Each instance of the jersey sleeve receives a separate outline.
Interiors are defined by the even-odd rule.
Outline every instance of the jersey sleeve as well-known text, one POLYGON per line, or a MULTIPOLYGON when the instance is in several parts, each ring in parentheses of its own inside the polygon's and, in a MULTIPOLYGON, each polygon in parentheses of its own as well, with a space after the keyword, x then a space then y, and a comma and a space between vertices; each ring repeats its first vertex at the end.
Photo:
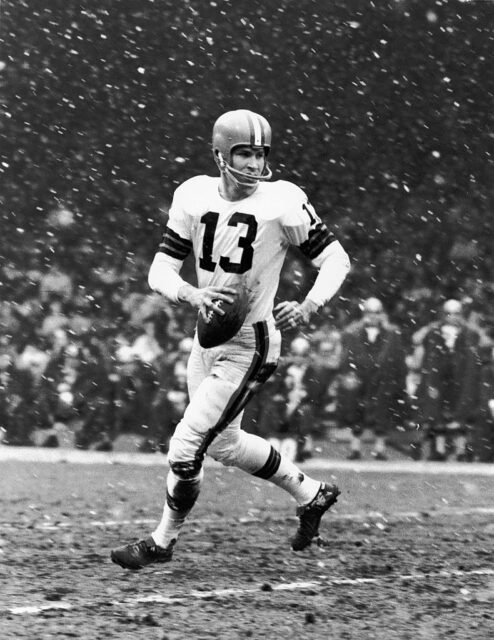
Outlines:
POLYGON ((187 183, 185 183, 177 188, 174 194, 171 207, 169 213, 169 217, 158 251, 172 258, 182 261, 188 256, 192 249, 191 230, 191 219, 186 211, 187 189, 187 183))
POLYGON ((324 251, 336 238, 319 217, 303 191, 295 185, 288 183, 284 183, 290 187, 286 191, 286 198, 287 206, 282 218, 283 231, 288 243, 298 247, 311 260, 316 262, 324 251))

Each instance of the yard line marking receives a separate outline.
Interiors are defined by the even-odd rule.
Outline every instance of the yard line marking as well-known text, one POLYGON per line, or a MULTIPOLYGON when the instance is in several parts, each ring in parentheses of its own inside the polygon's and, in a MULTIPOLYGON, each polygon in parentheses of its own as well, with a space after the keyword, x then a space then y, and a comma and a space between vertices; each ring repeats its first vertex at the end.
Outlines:
MULTIPOLYGON (((494 515, 494 507, 474 507, 466 509, 452 508, 445 508, 433 510, 390 512, 371 511, 345 514, 341 513, 331 512, 331 519, 338 521, 351 521, 382 520, 386 522, 390 520, 427 519, 444 516, 455 516, 462 517, 472 515, 494 515)), ((79 523, 73 521, 57 522, 43 522, 28 525, 34 529, 46 531, 54 531, 76 527, 80 529, 107 528, 135 525, 154 526, 159 522, 154 518, 140 518, 142 519, 102 520, 95 520, 79 523)), ((229 522, 237 522, 241 524, 253 524, 294 521, 298 518, 294 515, 264 518, 254 517, 231 518, 229 522)), ((219 524, 225 521, 224 517, 215 519, 211 518, 192 518, 188 521, 191 526, 205 526, 219 524)), ((19 523, 13 524, 9 522, 0 523, 0 529, 19 528, 19 523)))
MULTIPOLYGON (((169 604, 189 600, 190 598, 197 599, 207 599, 212 597, 239 596, 251 593, 258 593, 262 591, 294 591, 306 588, 317 588, 321 584, 317 582, 296 582, 270 585, 268 589, 262 587, 246 588, 232 588, 218 589, 207 591, 200 591, 194 590, 183 596, 164 596, 157 594, 139 597, 130 601, 126 601, 125 604, 135 605, 143 603, 150 603, 169 604)), ((113 602, 117 605, 124 603, 113 602)))
POLYGON ((164 596, 156 594, 129 599, 122 602, 114 602, 115 605, 135 606, 146 603, 170 604, 189 601, 191 599, 207 599, 217 597, 241 596, 247 594, 275 591, 295 591, 305 589, 318 589, 329 586, 354 586, 372 584, 377 584, 383 582, 408 581, 422 580, 438 578, 448 578, 478 576, 494 576, 494 569, 485 568, 485 569, 442 571, 419 574, 421 573, 405 574, 395 576, 391 575, 360 578, 343 578, 329 577, 321 581, 285 583, 276 584, 258 587, 217 589, 208 591, 192 591, 185 595, 173 596, 164 596))
MULTIPOLYGON (((316 458, 300 463, 300 468, 310 470, 315 469, 324 470, 352 471, 358 473, 404 473, 428 475, 467 475, 494 476, 494 464, 484 463, 469 463, 418 461, 409 460, 379 461, 366 460, 354 461, 326 458, 316 458)), ((115 464, 145 466, 168 466, 166 456, 160 453, 118 452, 103 452, 58 448, 54 449, 39 447, 24 447, 4 446, 0 445, 0 461, 15 460, 29 462, 60 462, 76 464, 115 464)), ((204 466, 222 468, 221 464, 207 457, 204 466)))
POLYGON ((238 596, 255 593, 275 591, 294 591, 311 588, 317 589, 329 586, 354 586, 372 584, 384 582, 424 580, 428 579, 479 576, 494 576, 494 569, 484 569, 442 571, 419 574, 421 573, 405 574, 395 576, 391 575, 371 577, 353 578, 343 578, 329 577, 321 581, 284 583, 256 587, 219 589, 207 591, 192 591, 185 595, 169 596, 164 596, 157 594, 128 599, 120 603, 116 602, 112 604, 118 605, 136 606, 140 604, 149 603, 170 604, 187 601, 191 599, 205 599, 216 597, 238 596))
POLYGON ((36 605, 15 607, 8 610, 11 614, 17 615, 34 614, 41 613, 45 611, 56 610, 70 610, 74 608, 74 606, 67 602, 57 602, 44 605, 36 605))
MULTIPOLYGON (((248 594, 284 591, 296 591, 306 589, 320 589, 330 586, 354 586, 384 583, 402 582, 440 578, 444 579, 461 577, 465 578, 479 576, 483 577, 494 576, 494 569, 486 568, 482 569, 441 571, 426 573, 416 573, 396 575, 389 574, 382 576, 355 578, 348 578, 328 577, 319 581, 267 584, 254 587, 242 587, 219 589, 204 591, 192 590, 184 595, 168 596, 154 594, 112 602, 113 606, 128 607, 134 607, 141 604, 170 604, 186 602, 192 599, 201 600, 212 598, 225 598, 241 596, 248 594)), ((36 615, 48 610, 74 610, 83 607, 65 601, 47 604, 8 608, 7 613, 15 615, 36 615)), ((0 614, 5 611, 0 608, 0 614)))

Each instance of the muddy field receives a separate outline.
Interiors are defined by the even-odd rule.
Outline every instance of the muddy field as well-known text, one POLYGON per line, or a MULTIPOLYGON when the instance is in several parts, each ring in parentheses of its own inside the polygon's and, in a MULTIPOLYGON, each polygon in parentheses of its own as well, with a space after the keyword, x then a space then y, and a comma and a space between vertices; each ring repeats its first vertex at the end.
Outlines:
POLYGON ((336 507, 322 524, 326 543, 297 554, 289 549, 288 539, 296 526, 293 501, 278 489, 236 471, 207 466, 203 492, 179 543, 172 563, 129 573, 109 561, 109 549, 149 532, 160 514, 166 469, 161 459, 149 455, 149 464, 118 464, 103 458, 100 464, 6 460, 1 461, 0 568, 0 637, 43 640, 48 638, 181 640, 188 639, 359 639, 487 640, 494 637, 494 475, 478 465, 464 474, 446 463, 438 469, 423 463, 424 473, 404 472, 386 462, 380 469, 360 463, 351 468, 334 468, 311 461, 310 474, 338 481, 343 493, 336 507))

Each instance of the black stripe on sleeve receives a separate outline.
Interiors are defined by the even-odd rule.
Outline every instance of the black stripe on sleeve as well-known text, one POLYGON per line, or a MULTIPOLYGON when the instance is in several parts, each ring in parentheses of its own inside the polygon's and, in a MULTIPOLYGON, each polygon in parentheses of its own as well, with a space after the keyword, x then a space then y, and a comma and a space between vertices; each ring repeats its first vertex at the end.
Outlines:
POLYGON ((159 246, 159 251, 175 259, 184 260, 192 249, 192 242, 179 236, 177 233, 167 227, 164 232, 162 240, 159 246))
POLYGON ((300 249, 308 258, 312 260, 318 256, 323 250, 327 246, 337 239, 331 231, 330 232, 324 223, 319 223, 309 231, 308 239, 300 245, 300 249))

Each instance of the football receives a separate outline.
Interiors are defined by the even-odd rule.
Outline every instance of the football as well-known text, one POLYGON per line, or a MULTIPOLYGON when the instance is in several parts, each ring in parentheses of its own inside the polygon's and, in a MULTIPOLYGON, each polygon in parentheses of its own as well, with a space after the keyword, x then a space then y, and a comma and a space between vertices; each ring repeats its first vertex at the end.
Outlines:
POLYGON ((199 343, 204 349, 212 348, 220 345, 226 342, 236 335, 244 322, 248 312, 248 297, 245 289, 239 288, 232 304, 228 304, 221 300, 214 301, 225 311, 225 315, 221 315, 210 309, 206 320, 199 312, 197 324, 197 332, 199 343))

